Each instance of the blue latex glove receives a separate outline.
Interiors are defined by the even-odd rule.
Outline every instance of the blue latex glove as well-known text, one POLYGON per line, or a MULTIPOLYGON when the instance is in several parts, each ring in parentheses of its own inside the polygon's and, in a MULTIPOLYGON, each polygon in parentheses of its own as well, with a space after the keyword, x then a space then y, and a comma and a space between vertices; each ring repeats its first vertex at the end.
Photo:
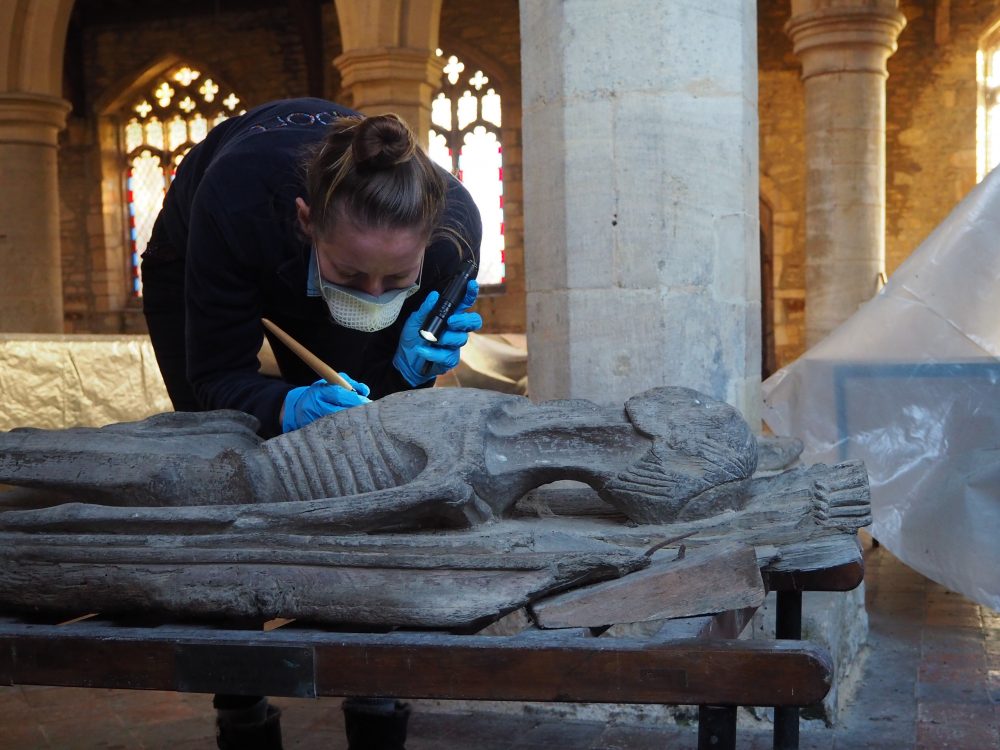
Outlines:
POLYGON ((434 345, 421 338, 419 331, 438 300, 439 294, 435 291, 431 292, 417 311, 411 314, 403 326, 399 344, 392 363, 411 386, 416 387, 454 368, 459 363, 461 347, 468 341, 468 333, 480 330, 483 324, 481 315, 466 311, 474 304, 478 294, 478 282, 470 279, 464 298, 447 321, 447 327, 434 345))
POLYGON ((282 423, 282 432, 289 432, 300 428, 326 415, 348 408, 371 402, 367 397, 370 393, 368 386, 355 381, 344 373, 339 373, 356 391, 351 391, 338 385, 333 385, 322 379, 315 381, 312 385, 295 388, 288 392, 284 401, 282 423))

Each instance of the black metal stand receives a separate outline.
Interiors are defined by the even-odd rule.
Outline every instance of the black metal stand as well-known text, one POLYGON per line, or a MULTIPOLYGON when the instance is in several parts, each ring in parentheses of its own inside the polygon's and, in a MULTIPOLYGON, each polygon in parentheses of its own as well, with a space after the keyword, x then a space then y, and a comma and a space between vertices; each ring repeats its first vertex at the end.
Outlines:
POLYGON ((736 730, 737 710, 736 706, 725 706, 699 705, 698 746, 699 750, 735 750, 736 744, 736 730))
MULTIPOLYGON (((776 595, 777 600, 776 613, 776 639, 801 640, 802 591, 779 591, 776 595)), ((775 707, 774 712, 773 745, 774 750, 797 750, 799 746, 799 707, 775 707)))

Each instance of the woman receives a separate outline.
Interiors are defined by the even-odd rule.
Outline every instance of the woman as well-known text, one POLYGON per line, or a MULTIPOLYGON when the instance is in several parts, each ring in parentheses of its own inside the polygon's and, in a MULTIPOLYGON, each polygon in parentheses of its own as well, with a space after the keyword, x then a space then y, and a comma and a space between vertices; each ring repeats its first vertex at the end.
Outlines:
MULTIPOLYGON (((263 438, 297 429, 324 415, 399 391, 432 385, 435 377, 456 366, 469 332, 482 328, 480 315, 467 312, 479 290, 474 280, 434 346, 418 334, 441 290, 469 257, 478 265, 482 228, 478 210, 463 185, 429 159, 406 124, 393 114, 367 118, 331 102, 317 99, 291 99, 267 104, 221 123, 186 154, 169 189, 142 262, 144 311, 157 360, 175 410, 237 409, 257 417, 263 438), (266 317, 346 377, 353 391, 321 380, 288 349, 261 326, 266 317), (261 375, 257 355, 267 334, 281 373, 280 379, 261 375)), ((263 697, 217 695, 219 748, 281 748, 278 712, 263 697)), ((403 748, 409 708, 394 699, 345 699, 345 725, 352 750, 403 748)))
POLYGON ((394 114, 365 118, 336 104, 318 99, 294 99, 267 104, 218 125, 186 155, 167 194, 143 259, 144 309, 158 363, 176 410, 235 408, 258 417, 264 438, 297 428, 322 415, 398 391, 432 385, 434 378, 455 366, 468 333, 482 327, 478 314, 465 312, 475 301, 477 285, 470 281, 468 294, 436 347, 426 344, 417 332, 442 287, 459 269, 464 258, 478 259, 482 229, 478 211, 464 186, 426 157, 411 130, 394 114), (355 391, 315 381, 315 374, 282 344, 267 333, 281 372, 280 380, 260 375, 257 356, 264 333, 260 318, 268 318, 356 384, 355 391))

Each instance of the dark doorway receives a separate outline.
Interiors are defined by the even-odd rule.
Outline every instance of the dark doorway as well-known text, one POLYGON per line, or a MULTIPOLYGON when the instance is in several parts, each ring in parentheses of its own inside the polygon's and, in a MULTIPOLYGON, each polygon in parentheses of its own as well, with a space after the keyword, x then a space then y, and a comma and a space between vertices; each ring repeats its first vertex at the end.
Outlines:
POLYGON ((759 202, 761 301, 761 343, 762 357, 761 374, 762 380, 770 376, 777 368, 775 346, 774 315, 774 244, 773 213, 771 205, 762 197, 759 202))

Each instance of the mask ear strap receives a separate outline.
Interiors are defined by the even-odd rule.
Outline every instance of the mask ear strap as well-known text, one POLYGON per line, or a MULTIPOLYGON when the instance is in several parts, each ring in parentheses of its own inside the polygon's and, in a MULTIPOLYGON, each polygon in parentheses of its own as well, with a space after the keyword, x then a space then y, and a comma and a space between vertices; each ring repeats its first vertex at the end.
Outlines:
POLYGON ((324 280, 321 269, 319 261, 319 257, 318 250, 314 244, 312 244, 312 252, 314 259, 316 267, 317 277, 317 282, 321 287, 324 280))
POLYGON ((422 257, 420 270, 417 278, 415 282, 415 286, 419 287, 421 283, 422 279, 422 275, 425 267, 427 250, 425 249, 422 257))

